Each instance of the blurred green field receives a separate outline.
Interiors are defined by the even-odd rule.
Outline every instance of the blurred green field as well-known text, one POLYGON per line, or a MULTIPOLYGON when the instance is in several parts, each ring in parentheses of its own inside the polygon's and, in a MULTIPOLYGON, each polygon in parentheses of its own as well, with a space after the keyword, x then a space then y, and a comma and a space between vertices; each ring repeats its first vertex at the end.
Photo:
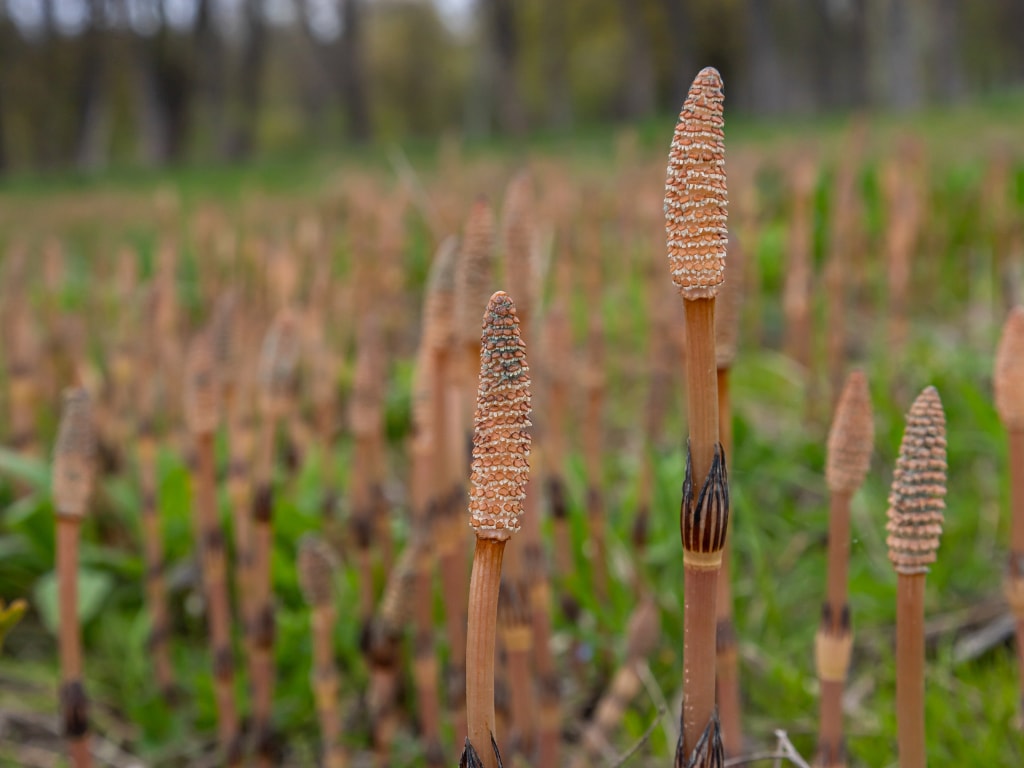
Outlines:
MULTIPOLYGON (((938 561, 928 577, 927 610, 935 631, 929 635, 927 709, 929 754, 933 765, 1021 765, 1024 741, 1015 726, 1020 699, 1013 641, 1009 637, 970 661, 959 660, 963 638, 999 614, 1009 528, 1006 439, 990 397, 993 354, 1009 296, 1022 296, 1021 273, 1001 270, 1014 256, 996 254, 987 181, 994 156, 1011 157, 1005 196, 1009 219, 1019 231, 1024 211, 1023 100, 1013 99, 979 108, 870 121, 857 181, 863 244, 847 306, 847 360, 868 372, 875 412, 876 448, 868 481, 854 499, 850 584, 855 647, 845 704, 852 766, 896 766, 893 659, 896 581, 885 548, 886 499, 905 413, 917 392, 930 383, 939 389, 947 416, 949 473, 946 524, 938 561), (922 145, 927 168, 926 210, 911 279, 909 336, 901 355, 892 356, 887 332, 882 169, 909 135, 922 145)), ((741 236, 758 283, 742 311, 740 350, 732 376, 736 450, 729 460, 734 525, 734 593, 747 733, 752 749, 771 749, 774 729, 785 729, 802 755, 814 756, 818 689, 812 652, 824 587, 828 499, 824 481, 825 443, 830 412, 823 361, 826 303, 821 275, 827 256, 835 174, 851 135, 845 123, 765 124, 727 121, 727 152, 742 155, 753 170, 730 178, 731 199, 754 198, 741 236), (785 165, 803 150, 821 158, 814 195, 814 366, 807 372, 783 353, 783 290, 791 209, 785 165)), ((638 563, 630 545, 643 440, 638 427, 646 393, 650 319, 646 265, 664 261, 656 229, 643 224, 627 237, 609 219, 597 239, 606 282, 601 297, 572 295, 577 349, 595 303, 603 309, 609 361, 605 468, 611 579, 610 600, 595 599, 586 542, 585 476, 578 445, 578 413, 571 414, 574 450, 568 473, 576 573, 555 588, 555 646, 565 680, 566 731, 575 738, 585 702, 624 650, 624 629, 634 602, 629 575, 642 567, 657 590, 662 620, 662 640, 649 665, 674 721, 679 709, 682 637, 682 563, 678 527, 685 433, 681 378, 657 454, 649 548, 638 563), (561 592, 572 594, 584 609, 580 622, 571 623, 556 609, 561 592), (574 647, 590 655, 575 662, 567 657, 574 647)), ((55 229, 64 243, 69 274, 58 296, 32 284, 34 307, 84 313, 93 332, 88 354, 105 370, 103 324, 119 311, 101 285, 106 253, 127 240, 139 250, 141 275, 151 275, 157 228, 153 200, 161 189, 177 192, 181 209, 172 226, 182 235, 181 297, 193 326, 208 314, 195 277, 205 258, 188 239, 189 216, 212 201, 242 230, 278 206, 282 220, 308 209, 335 216, 331 191, 353 174, 368 174, 385 187, 402 178, 423 186, 426 201, 445 183, 436 146, 376 149, 362 156, 272 158, 243 168, 185 168, 163 175, 126 170, 99 177, 13 178, 0 184, 0 244, 24 238, 34 246, 55 229)), ((97 731, 150 766, 186 765, 206 748, 214 729, 213 694, 200 600, 195 589, 188 471, 182 453, 166 442, 159 456, 159 494, 175 628, 173 660, 188 695, 184 706, 170 711, 158 696, 149 665, 138 523, 139 491, 130 471, 102 477, 84 533, 80 582, 86 649, 86 681, 97 731)), ((0 658, 0 765, 15 765, 29 714, 56 725, 54 532, 47 463, 0 449, 0 598, 27 597, 32 611, 7 640, 0 658)), ((320 529, 323 462, 331 462, 343 492, 349 486, 352 444, 344 430, 331 456, 311 451, 293 479, 280 476, 272 576, 278 603, 276 720, 290 749, 287 765, 314 765, 318 739, 311 690, 309 620, 293 568, 300 535, 320 529)), ((486 169, 470 180, 497 201, 503 180, 522 162, 566 166, 604 206, 616 205, 616 185, 634 160, 652 195, 617 204, 660 201, 659 167, 674 124, 671 115, 628 133, 595 130, 573 140, 460 147, 460 168, 486 169)), ((396 501, 392 527, 399 543, 408 538, 406 440, 411 430, 412 345, 419 331, 414 319, 393 362, 387 395, 388 495, 396 501)), ((339 620, 335 636, 347 722, 346 741, 356 753, 366 750, 367 728, 358 696, 368 681, 355 621, 344 620, 357 595, 356 570, 347 566, 338 583, 339 620)), ((431 231, 414 203, 401 258, 410 316, 416 318, 432 249, 431 231)), ((615 740, 616 749, 626 751, 659 715, 650 690, 638 696, 615 740)), ((628 765, 666 765, 675 746, 665 728, 657 728, 628 765)), ((351 276, 355 255, 340 228, 329 249, 338 281, 351 276)), ((403 728, 393 765, 422 765, 421 745, 403 728)), ((45 403, 37 413, 42 455, 48 457, 55 428, 55 410, 45 403)), ((410 671, 406 668, 403 707, 413 708, 410 671)), ((340 393, 351 387, 350 362, 338 383, 340 393)), ((244 680, 237 678, 239 701, 246 702, 244 680)), ((657 223, 660 209, 643 213, 657 223)))

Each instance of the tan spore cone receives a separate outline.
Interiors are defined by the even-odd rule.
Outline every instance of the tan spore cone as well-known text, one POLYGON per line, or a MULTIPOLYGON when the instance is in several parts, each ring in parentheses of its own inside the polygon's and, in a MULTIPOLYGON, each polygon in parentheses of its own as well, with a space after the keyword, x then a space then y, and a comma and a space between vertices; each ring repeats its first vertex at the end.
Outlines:
POLYGON ((334 552, 326 542, 312 535, 305 535, 300 543, 298 558, 298 573, 300 587, 307 604, 316 607, 333 605, 333 579, 338 567, 338 561, 334 552))
POLYGON ((928 386, 917 398, 906 416, 906 426, 898 457, 890 494, 887 525, 889 557, 898 573, 910 575, 927 572, 929 565, 935 561, 942 529, 946 489, 946 444, 944 411, 936 389, 928 386))
POLYGON ((826 481, 830 491, 853 493, 861 486, 869 470, 874 436, 873 415, 867 379, 862 371, 856 370, 850 374, 840 397, 833 423, 829 434, 827 448, 826 481))
POLYGON ((685 299, 714 298, 724 280, 727 239, 727 196, 725 166, 722 80, 716 69, 708 67, 700 71, 692 84, 679 116, 669 153, 664 204, 668 253, 673 281, 685 299))
POLYGON ((480 309, 484 305, 491 290, 493 275, 493 260, 495 236, 495 220, 492 208, 487 200, 481 196, 473 203, 465 223, 458 266, 455 276, 455 331, 461 334, 463 343, 476 344, 476 336, 472 329, 477 327, 480 309))
POLYGON ((529 469, 528 460, 530 449, 530 379, 513 303, 508 295, 500 291, 491 296, 485 316, 481 341, 481 362, 472 457, 469 508, 472 526, 478 538, 506 540, 519 529, 529 469))
POLYGON ((96 436, 93 422, 91 398, 86 388, 79 387, 66 390, 63 395, 63 408, 54 452, 52 482, 52 491, 57 514, 64 517, 81 518, 86 514, 95 472, 96 436))

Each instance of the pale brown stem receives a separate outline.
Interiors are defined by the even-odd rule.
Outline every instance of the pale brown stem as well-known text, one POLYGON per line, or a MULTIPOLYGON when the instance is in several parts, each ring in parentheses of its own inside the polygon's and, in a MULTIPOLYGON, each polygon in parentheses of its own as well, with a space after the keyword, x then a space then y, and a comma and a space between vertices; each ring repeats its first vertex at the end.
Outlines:
POLYGON ((252 710, 254 730, 257 741, 257 762, 260 767, 273 765, 272 710, 274 679, 273 649, 275 626, 271 582, 273 496, 272 473, 273 450, 279 417, 266 409, 257 450, 256 481, 253 499, 251 614, 248 618, 251 650, 250 665, 250 677, 252 688, 252 710))
POLYGON ((534 645, 534 666, 540 686, 540 714, 538 730, 538 768, 554 768, 560 764, 561 714, 559 688, 559 679, 550 645, 551 630, 551 591, 545 571, 532 585, 530 595, 533 623, 534 645))
POLYGON ((60 516, 57 523, 57 568, 59 592, 59 649, 62 677, 65 682, 80 681, 82 674, 82 661, 80 632, 77 609, 77 584, 79 521, 60 516))
MULTIPOLYGON (((734 756, 743 752, 742 712, 739 682, 738 658, 733 611, 733 602, 731 586, 731 534, 722 553, 722 561, 717 583, 716 653, 717 663, 717 696, 724 749, 727 755, 734 756)), ((727 459, 732 455, 732 419, 728 368, 718 368, 717 373, 717 385, 719 412, 719 434, 724 453, 727 459)))
POLYGON ((1010 548, 1014 552, 1024 552, 1024 429, 1014 428, 1009 430, 1009 461, 1011 485, 1010 493, 1011 521, 1010 548))
POLYGON ((850 508, 852 493, 848 491, 836 491, 831 494, 829 525, 828 548, 827 602, 831 613, 833 631, 838 630, 842 613, 847 604, 848 586, 848 569, 850 538, 850 508))
POLYGON ((87 768, 91 765, 85 695, 82 679, 82 658, 80 629, 78 621, 77 573, 78 559, 79 520, 59 517, 57 523, 57 553, 56 562, 58 578, 59 622, 58 638, 61 669, 61 705, 62 727, 67 743, 71 765, 75 768, 87 768))
POLYGON ((528 624, 506 629, 502 632, 502 640, 507 656, 507 672, 511 704, 512 727, 517 736, 517 754, 532 755, 535 737, 535 705, 532 686, 533 678, 530 661, 532 650, 532 629, 528 624))
POLYGON ((313 686, 320 727, 325 768, 344 768, 347 764, 347 759, 343 748, 340 743, 341 729, 341 721, 338 704, 339 679, 334 659, 332 638, 334 625, 336 620, 336 611, 332 605, 326 604, 314 607, 311 618, 313 649, 313 686))
POLYGON ((719 569, 686 567, 684 590, 684 638, 683 681, 684 690, 683 711, 683 741, 685 754, 691 754, 715 709, 716 649, 716 587, 719 569))
POLYGON ((822 681, 820 695, 820 727, 818 743, 818 754, 814 763, 821 768, 837 768, 845 764, 843 749, 843 726, 842 699, 844 683, 840 681, 822 681))
POLYGON ((218 520, 215 479, 214 437, 211 432, 196 435, 195 448, 195 471, 193 479, 193 507, 195 531, 199 545, 201 570, 206 602, 210 648, 212 656, 217 708, 219 742, 225 755, 231 754, 237 734, 237 718, 233 687, 233 666, 231 642, 230 613, 227 585, 227 572, 223 534, 218 520))
POLYGON ((898 741, 900 768, 924 768, 926 764, 924 699, 925 695, 924 624, 925 574, 898 574, 897 611, 897 709, 898 741))
POLYGON ((690 449, 692 457, 692 474, 696 488, 700 487, 710 470, 718 437, 719 409, 717 399, 717 373, 714 334, 714 299, 698 299, 684 301, 686 319, 687 339, 686 350, 688 415, 690 435, 690 449))
POLYGON ((466 691, 468 736, 481 758, 485 768, 498 768, 490 743, 492 736, 497 740, 494 704, 494 680, 497 613, 505 541, 478 538, 475 547, 469 593, 466 656, 466 691))
MULTIPOLYGON (((683 737, 684 754, 691 754, 715 710, 717 583, 721 559, 695 565, 686 564, 684 552, 685 578, 684 590, 683 737)), ((718 442, 719 413, 714 321, 714 298, 684 301, 687 338, 686 348, 688 417, 690 434, 689 447, 694 488, 701 488, 710 472, 718 442)))

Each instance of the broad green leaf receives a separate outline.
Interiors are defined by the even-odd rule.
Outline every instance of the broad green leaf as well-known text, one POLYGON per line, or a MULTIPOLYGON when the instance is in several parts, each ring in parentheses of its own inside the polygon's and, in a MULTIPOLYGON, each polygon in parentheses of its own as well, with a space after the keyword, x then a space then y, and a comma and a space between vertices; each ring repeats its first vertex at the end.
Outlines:
MULTIPOLYGON (((78 616, 80 623, 84 625, 97 616, 105 600, 114 586, 113 578, 106 572, 81 567, 78 571, 78 616)), ((56 573, 52 571, 39 579, 35 588, 35 603, 46 627, 52 632, 57 633, 59 624, 59 606, 56 573)))

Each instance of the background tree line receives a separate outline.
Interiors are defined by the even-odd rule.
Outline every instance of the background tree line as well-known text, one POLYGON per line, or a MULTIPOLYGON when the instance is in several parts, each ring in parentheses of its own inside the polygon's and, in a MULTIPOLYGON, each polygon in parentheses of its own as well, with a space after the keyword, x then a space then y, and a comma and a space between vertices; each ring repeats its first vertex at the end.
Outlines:
POLYGON ((185 159, 243 160, 259 149, 434 136, 446 131, 520 136, 537 129, 565 131, 582 122, 638 119, 658 111, 675 111, 696 68, 707 63, 719 67, 728 85, 731 109, 757 115, 778 115, 871 107, 910 109, 930 103, 947 102, 1024 82, 1024 0, 603 0, 16 0, 0 0, 0 170, 75 166, 95 170, 114 160, 160 165, 185 159))

